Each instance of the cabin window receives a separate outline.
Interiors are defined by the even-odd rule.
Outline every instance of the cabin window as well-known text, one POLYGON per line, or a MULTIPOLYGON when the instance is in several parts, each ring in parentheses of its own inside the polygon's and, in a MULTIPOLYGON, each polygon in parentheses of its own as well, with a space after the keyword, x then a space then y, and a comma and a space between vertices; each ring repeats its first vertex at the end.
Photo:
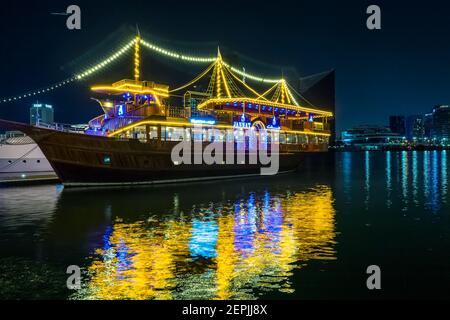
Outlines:
POLYGON ((192 130, 192 134, 194 142, 195 141, 203 141, 203 136, 206 130, 194 127, 192 130))
POLYGON ((151 139, 158 139, 158 128, 155 126, 151 126, 149 129, 150 140, 151 139))
POLYGON ((291 144, 295 144, 297 142, 296 139, 296 135, 294 134, 286 134, 286 143, 291 144))
POLYGON ((111 163, 111 159, 110 155, 104 155, 103 158, 103 164, 106 165, 110 165, 111 163))
POLYGON ((286 143, 286 134, 282 133, 280 133, 279 138, 279 143, 286 143))
POLYGON ((142 141, 146 141, 146 131, 145 126, 134 127, 134 138, 139 140, 142 141))
POLYGON ((308 143, 308 139, 306 135, 302 134, 299 134, 298 137, 298 141, 300 144, 304 144, 308 143))
POLYGON ((173 141, 180 141, 184 139, 185 132, 184 128, 178 127, 166 127, 166 140, 173 141))
POLYGON ((215 141, 224 141, 224 136, 225 136, 224 132, 218 129, 208 129, 207 137, 208 141, 214 142, 215 141))

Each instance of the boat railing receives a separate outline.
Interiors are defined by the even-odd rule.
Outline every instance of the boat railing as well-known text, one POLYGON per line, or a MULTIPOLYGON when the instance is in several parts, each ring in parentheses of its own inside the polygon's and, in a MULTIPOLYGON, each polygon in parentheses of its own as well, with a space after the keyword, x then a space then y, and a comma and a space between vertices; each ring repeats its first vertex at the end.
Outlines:
POLYGON ((194 116, 199 117, 207 116, 211 116, 211 111, 205 111, 197 110, 193 113, 191 110, 184 108, 168 106, 167 108, 166 106, 166 114, 168 117, 177 118, 182 118, 186 119, 194 116))
POLYGON ((168 106, 166 110, 166 114, 168 117, 177 118, 187 118, 189 115, 187 113, 185 108, 169 107, 168 106))
POLYGON ((51 124, 43 122, 38 120, 34 126, 38 127, 55 130, 58 131, 67 132, 78 133, 82 133, 84 132, 84 128, 79 128, 74 126, 70 124, 58 123, 51 123, 51 124))
POLYGON ((89 121, 89 126, 92 127, 101 127, 102 124, 104 120, 105 115, 103 114, 100 115, 89 121))

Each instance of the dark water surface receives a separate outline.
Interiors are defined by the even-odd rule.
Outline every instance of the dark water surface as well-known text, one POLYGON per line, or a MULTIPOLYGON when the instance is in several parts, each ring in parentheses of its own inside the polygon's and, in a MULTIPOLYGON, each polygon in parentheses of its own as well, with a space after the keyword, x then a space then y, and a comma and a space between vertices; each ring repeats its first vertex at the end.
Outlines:
POLYGON ((304 166, 298 173, 275 177, 158 187, 143 187, 123 189, 83 190, 65 189, 59 185, 40 186, 0 189, 0 298, 19 299, 53 298, 72 299, 267 299, 354 298, 415 298, 450 297, 450 239, 449 152, 384 152, 336 153, 334 161, 312 167, 304 166), (83 272, 81 291, 69 291, 66 287, 66 267, 79 264, 83 272), (366 286, 366 267, 373 264, 380 266, 382 290, 370 292, 366 286))

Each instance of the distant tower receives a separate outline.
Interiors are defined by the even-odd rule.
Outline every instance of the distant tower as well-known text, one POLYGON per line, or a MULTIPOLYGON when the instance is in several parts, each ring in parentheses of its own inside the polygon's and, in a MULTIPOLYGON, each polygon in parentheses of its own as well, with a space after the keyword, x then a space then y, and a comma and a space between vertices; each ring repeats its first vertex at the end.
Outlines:
POLYGON ((43 104, 37 102, 37 103, 33 104, 31 108, 30 109, 30 123, 31 125, 35 125, 38 123, 53 124, 54 122, 54 111, 52 106, 47 104, 43 104))

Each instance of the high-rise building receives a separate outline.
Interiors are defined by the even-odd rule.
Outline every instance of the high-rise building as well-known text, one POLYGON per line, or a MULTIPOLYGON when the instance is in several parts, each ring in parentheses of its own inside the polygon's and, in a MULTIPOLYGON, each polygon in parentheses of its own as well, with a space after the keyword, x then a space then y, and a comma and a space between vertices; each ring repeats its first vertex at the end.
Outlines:
POLYGON ((405 116, 402 116, 396 115, 394 116, 390 116, 389 119, 389 126, 392 132, 402 136, 405 136, 406 134, 406 127, 405 116))
POLYGON ((433 114, 431 113, 429 113, 424 115, 424 137, 427 139, 431 139, 432 135, 433 123, 433 114))
POLYGON ((406 129, 406 136, 407 140, 411 141, 415 140, 416 141, 422 141, 425 135, 424 116, 422 115, 411 115, 413 116, 408 116, 405 123, 406 129))
POLYGON ((433 122, 431 133, 432 138, 440 142, 450 141, 450 105, 438 105, 433 108, 432 116, 433 122))
POLYGON ((35 125, 39 123, 52 124, 54 123, 54 111, 52 106, 47 104, 36 103, 35 102, 30 109, 30 123, 31 125, 35 125))

